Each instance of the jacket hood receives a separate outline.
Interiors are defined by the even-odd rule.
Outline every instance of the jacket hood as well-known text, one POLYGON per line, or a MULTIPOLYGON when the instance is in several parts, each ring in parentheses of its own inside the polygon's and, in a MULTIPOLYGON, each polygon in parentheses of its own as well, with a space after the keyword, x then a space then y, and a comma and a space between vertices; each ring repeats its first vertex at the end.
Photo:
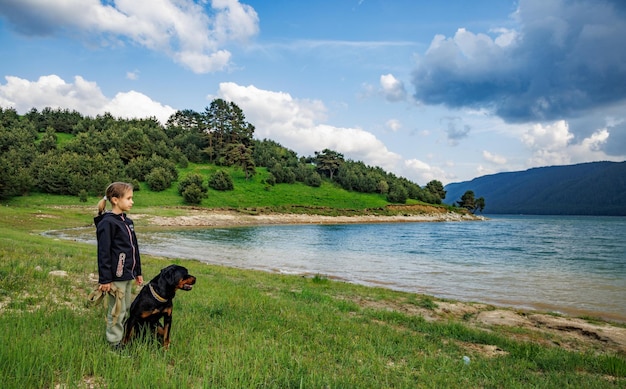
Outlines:
POLYGON ((109 211, 95 217, 94 218, 94 223, 96 227, 97 227, 100 222, 105 218, 110 217, 115 217, 120 218, 120 215, 114 214, 113 212, 109 211))

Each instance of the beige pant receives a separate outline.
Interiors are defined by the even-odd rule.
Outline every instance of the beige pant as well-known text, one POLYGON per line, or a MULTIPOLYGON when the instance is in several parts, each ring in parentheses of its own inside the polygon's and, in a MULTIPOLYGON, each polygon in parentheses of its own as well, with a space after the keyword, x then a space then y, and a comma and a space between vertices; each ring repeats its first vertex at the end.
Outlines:
POLYGON ((112 282, 119 290, 124 292, 124 297, 117 303, 122 305, 120 305, 119 317, 114 325, 113 320, 113 308, 116 302, 116 298, 110 294, 107 295, 107 319, 106 338, 109 343, 113 345, 120 343, 124 335, 124 325, 128 317, 131 305, 132 291, 132 286, 133 280, 125 281, 112 282))

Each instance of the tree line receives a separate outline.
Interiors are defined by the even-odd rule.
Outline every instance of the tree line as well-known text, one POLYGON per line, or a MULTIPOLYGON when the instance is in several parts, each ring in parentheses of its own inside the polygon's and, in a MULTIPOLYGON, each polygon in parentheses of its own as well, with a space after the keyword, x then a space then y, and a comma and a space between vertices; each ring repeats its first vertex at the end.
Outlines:
MULTIPOLYGON (((113 118, 109 113, 92 117, 65 109, 32 109, 22 116, 11 108, 0 110, 0 199, 23 195, 33 191, 45 193, 71 195, 99 195, 107 184, 113 181, 124 180, 134 183, 145 182, 152 191, 165 190, 178 180, 178 168, 184 168, 191 162, 241 168, 248 179, 256 174, 258 167, 266 168, 269 173, 265 181, 267 185, 300 182, 313 187, 319 186, 325 180, 350 191, 382 194, 392 203, 405 203, 408 198, 439 205, 445 197, 446 193, 441 182, 435 179, 422 187, 413 182, 362 162, 346 159, 341 153, 328 149, 315 152, 313 156, 300 156, 276 142, 268 139, 258 140, 253 138, 255 127, 245 119, 243 112, 235 103, 216 98, 203 112, 188 110, 176 111, 163 126, 156 118, 136 119, 113 118)), ((233 189, 230 177, 220 172, 205 184, 203 178, 191 175, 180 180, 178 190, 188 203, 198 203, 207 194, 207 185, 219 190, 233 189)))

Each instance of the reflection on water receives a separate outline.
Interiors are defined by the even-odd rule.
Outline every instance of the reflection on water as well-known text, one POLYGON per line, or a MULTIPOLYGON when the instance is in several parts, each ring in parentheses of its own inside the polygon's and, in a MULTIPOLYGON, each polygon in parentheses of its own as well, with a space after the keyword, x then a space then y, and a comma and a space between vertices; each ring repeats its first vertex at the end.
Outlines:
MULTIPOLYGON (((525 216, 497 216, 486 222, 409 223, 345 225, 307 225, 188 229, 139 235, 142 252, 171 257, 196 259, 215 264, 297 274, 319 274, 352 282, 457 299, 553 310, 576 314, 585 313, 626 321, 626 218, 525 216)), ((93 229, 56 232, 56 235, 95 242, 93 229)))

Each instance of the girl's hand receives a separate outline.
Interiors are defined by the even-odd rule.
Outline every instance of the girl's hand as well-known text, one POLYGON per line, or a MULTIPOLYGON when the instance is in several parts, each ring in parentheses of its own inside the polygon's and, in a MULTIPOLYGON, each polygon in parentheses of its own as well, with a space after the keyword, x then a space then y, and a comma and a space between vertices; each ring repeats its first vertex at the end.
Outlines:
POLYGON ((136 284, 140 286, 143 285, 143 276, 140 275, 136 277, 136 284))
POLYGON ((109 284, 99 284, 98 289, 103 292, 109 292, 111 289, 111 283, 107 283, 109 284))

